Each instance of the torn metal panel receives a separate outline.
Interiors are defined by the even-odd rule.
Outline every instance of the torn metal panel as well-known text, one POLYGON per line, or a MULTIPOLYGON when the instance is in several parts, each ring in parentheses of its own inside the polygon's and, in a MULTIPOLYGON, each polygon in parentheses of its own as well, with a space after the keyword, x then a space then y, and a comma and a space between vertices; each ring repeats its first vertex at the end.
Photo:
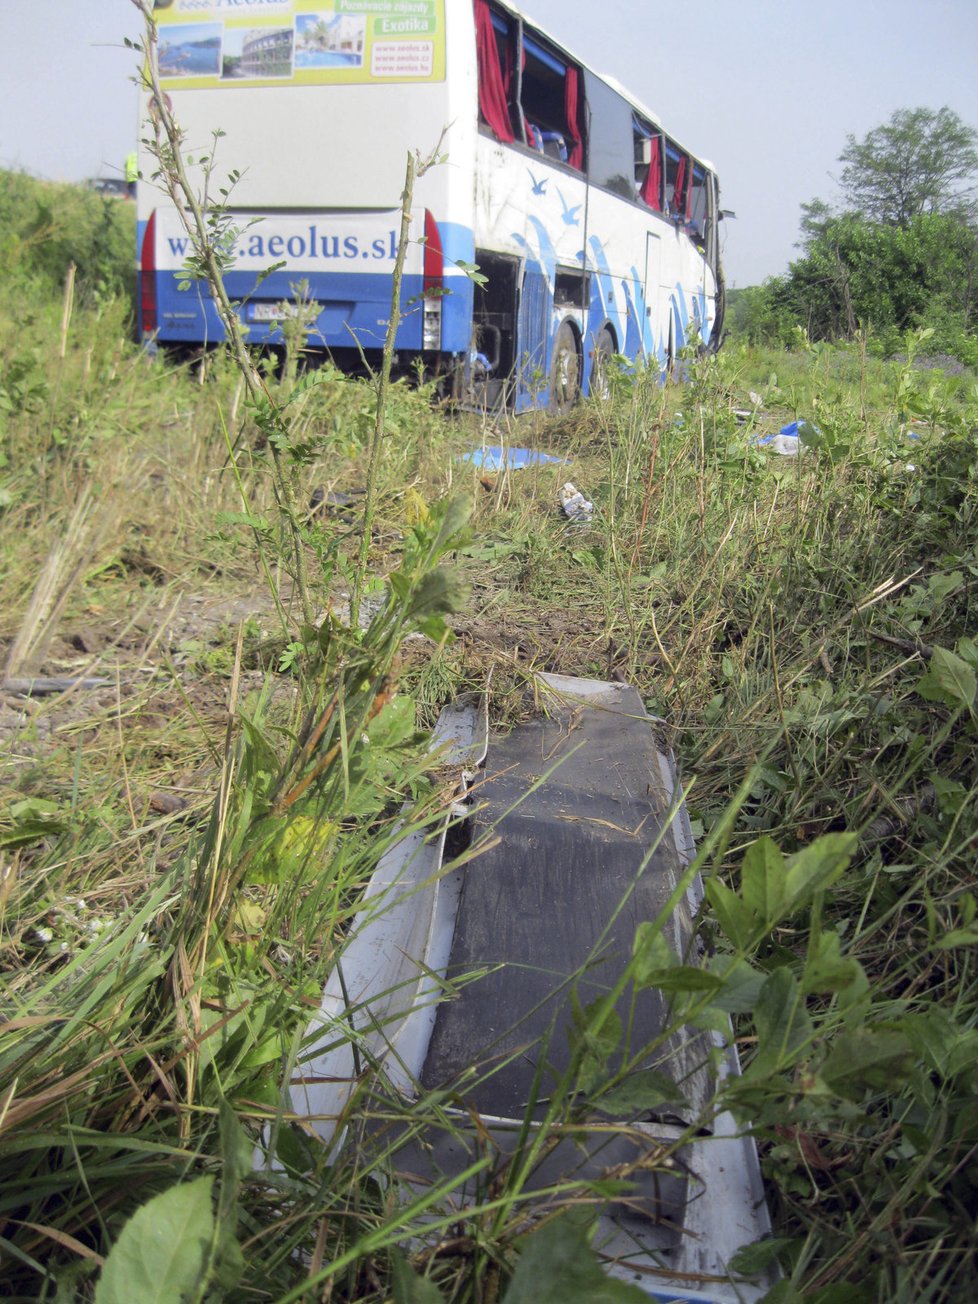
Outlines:
MULTIPOLYGON (((321 1008, 292 1102, 321 1136, 332 1139, 357 1080, 349 1032, 402 1098, 428 1092, 444 1103, 410 1124, 381 1104, 360 1143, 385 1155, 408 1198, 425 1188, 443 1187, 442 1214, 476 1207, 517 1169, 526 1214, 554 1208, 569 1183, 582 1183, 574 1199, 592 1199, 596 1216, 595 1247, 610 1274, 637 1283, 652 1299, 725 1304, 759 1300, 771 1283, 733 1284, 726 1269, 735 1251, 770 1231, 755 1146, 713 1103, 726 1075, 740 1071, 730 1039, 678 1026, 663 993, 622 982, 638 926, 659 920, 673 952, 689 965, 700 959, 694 924, 703 889, 692 872, 693 838, 672 760, 635 690, 625 685, 538 675, 539 717, 490 744, 482 777, 470 788, 474 857, 446 874, 440 866, 445 828, 432 838, 408 833, 379 865, 321 1008), (639 1116, 567 1118, 576 1099, 570 1075, 574 1009, 614 991, 625 1035, 609 1061, 613 1072, 653 1068, 677 1084, 677 1101, 639 1116), (452 999, 439 1001, 445 977, 452 986, 452 999)), ((445 712, 436 737, 463 791, 486 754, 485 719, 464 703, 445 712)))
MULTIPOLYGON (((428 1089, 457 1082, 457 1089, 478 1112, 520 1118, 529 1105, 537 1118, 544 1112, 570 1062, 571 988, 582 1006, 612 991, 629 960, 638 926, 668 912, 665 934, 675 954, 695 963, 692 906, 685 894, 667 910, 687 865, 673 833, 673 789, 663 774, 649 719, 634 687, 608 684, 585 700, 567 696, 569 680, 542 677, 551 710, 492 744, 477 796, 476 833, 500 840, 467 868, 448 973, 450 979, 489 965, 490 971, 456 1000, 441 1005, 421 1080, 428 1089), (476 1056, 480 1080, 468 1086, 476 1056)), ((633 1068, 661 1068, 673 1078, 688 1106, 680 1115, 685 1123, 699 1117, 713 1092, 709 1039, 700 1032, 661 1037, 670 1020, 667 998, 657 991, 622 992, 617 1009, 628 1034, 615 1059, 623 1063, 651 1048, 633 1068)))
MULTIPOLYGON (((332 1139, 358 1079, 358 1060, 384 1068, 394 1087, 411 1093, 421 1073, 441 987, 433 975, 445 973, 455 924, 463 872, 443 873, 444 844, 451 811, 435 829, 408 830, 382 858, 368 886, 337 965, 325 987, 319 1011, 308 1030, 298 1072, 291 1082, 292 1107, 326 1140, 332 1139)), ((455 785, 460 794, 485 756, 488 734, 486 702, 459 701, 443 711, 431 738, 432 750, 447 768, 457 770, 455 785)))
MULTIPOLYGON (((550 1144, 540 1146, 540 1158, 531 1165, 521 1188, 524 1196, 540 1195, 569 1182, 593 1184, 616 1179, 624 1189, 606 1203, 607 1211, 617 1218, 639 1222, 646 1237, 645 1251, 650 1237, 659 1251, 675 1250, 682 1236, 689 1186, 681 1152, 674 1152, 678 1129, 665 1138, 639 1125, 625 1127, 605 1120, 574 1127, 551 1127, 545 1135, 550 1144)), ((494 1156, 494 1168, 521 1163, 529 1145, 520 1123, 510 1119, 481 1116, 478 1132, 466 1116, 449 1111, 445 1126, 431 1125, 422 1138, 410 1137, 397 1151, 398 1174, 419 1189, 435 1181, 465 1173, 490 1147, 494 1156)), ((459 1209, 489 1197, 484 1173, 456 1185, 451 1197, 459 1209)), ((532 1144, 537 1134, 531 1130, 528 1141, 532 1144)))

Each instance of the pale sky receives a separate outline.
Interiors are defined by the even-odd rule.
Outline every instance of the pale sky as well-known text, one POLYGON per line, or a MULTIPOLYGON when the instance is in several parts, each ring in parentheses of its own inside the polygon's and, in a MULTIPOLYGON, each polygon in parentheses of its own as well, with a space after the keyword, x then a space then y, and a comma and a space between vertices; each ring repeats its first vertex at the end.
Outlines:
MULTIPOLYGON (((848 132, 860 137, 901 107, 950 107, 970 125, 978 127, 978 0, 702 0, 686 5, 645 0, 523 0, 528 15, 597 70, 611 74, 657 113, 667 130, 718 168, 724 207, 734 210, 738 220, 727 223, 724 256, 729 284, 745 287, 784 270, 797 251, 799 204, 816 196, 832 201, 836 193, 832 178, 848 132)), ((121 42, 139 33, 139 17, 130 0, 0 0, 0 164, 54 179, 78 180, 93 175, 118 175, 138 133, 134 56, 121 42)))

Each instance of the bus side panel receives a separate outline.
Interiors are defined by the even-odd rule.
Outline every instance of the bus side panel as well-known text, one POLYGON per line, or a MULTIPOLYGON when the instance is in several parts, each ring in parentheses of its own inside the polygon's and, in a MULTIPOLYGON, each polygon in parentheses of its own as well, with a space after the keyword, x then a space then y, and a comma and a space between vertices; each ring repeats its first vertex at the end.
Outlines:
POLYGON ((545 271, 528 263, 525 269, 521 285, 517 335, 517 371, 514 398, 514 410, 518 413, 538 407, 541 394, 547 387, 552 341, 551 320, 553 309, 553 298, 545 271))
POLYGON ((680 273, 673 287, 683 327, 685 345, 689 347, 707 346, 709 342, 716 313, 716 297, 717 291, 715 275, 690 239, 681 234, 680 239, 679 261, 680 273))
POLYGON ((458 265, 463 263, 470 267, 475 265, 475 243, 472 227, 459 222, 445 222, 438 220, 438 228, 444 254, 445 282, 445 293, 442 300, 442 351, 455 354, 467 354, 471 340, 475 285, 468 272, 458 265))
POLYGON ((522 259, 525 270, 517 328, 515 395, 516 412, 544 405, 554 337, 562 321, 570 317, 582 340, 587 307, 583 282, 576 300, 558 294, 558 277, 581 272, 585 215, 585 184, 582 176, 552 162, 543 154, 501 145, 482 134, 476 144, 475 235, 477 247, 522 259))
POLYGON ((654 362, 664 370, 668 355, 689 344, 707 344, 715 314, 715 279, 698 249, 677 225, 643 206, 597 188, 586 189, 583 178, 528 150, 505 147, 481 135, 477 145, 475 234, 478 247, 523 258, 528 272, 517 328, 520 340, 516 358, 523 360, 516 378, 516 411, 539 405, 548 373, 553 337, 562 320, 569 316, 580 326, 584 394, 589 391, 596 339, 603 328, 612 334, 615 349, 635 363, 654 362), (585 268, 588 275, 577 306, 556 297, 558 271, 585 268), (541 314, 547 317, 546 344, 540 348, 541 314), (534 397, 525 372, 537 372, 534 397), (545 311, 539 304, 544 281, 548 300, 545 311))
POLYGON ((674 223, 639 204, 630 203, 602 190, 592 187, 589 198, 588 266, 592 269, 592 289, 589 334, 600 329, 602 315, 613 332, 620 352, 635 362, 655 359, 663 369, 671 348, 674 355, 681 347, 707 345, 715 314, 715 277, 687 235, 674 223))

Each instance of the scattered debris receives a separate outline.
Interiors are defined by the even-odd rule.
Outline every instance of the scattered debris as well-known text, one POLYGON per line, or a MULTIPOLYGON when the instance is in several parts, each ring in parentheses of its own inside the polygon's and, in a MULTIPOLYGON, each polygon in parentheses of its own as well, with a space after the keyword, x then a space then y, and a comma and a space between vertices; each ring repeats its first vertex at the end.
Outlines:
POLYGON ((354 502, 353 494, 339 491, 327 490, 320 486, 314 489, 310 497, 309 507, 312 512, 325 508, 348 507, 354 502))
POLYGON ((113 686, 113 681, 105 678, 79 677, 57 677, 35 676, 27 678, 9 677, 4 679, 0 685, 3 691, 17 696, 30 697, 56 694, 79 688, 89 690, 113 686))
POLYGON ((789 436, 779 433, 769 435, 754 442, 759 447, 764 447, 769 451, 780 455, 793 457, 797 456, 803 447, 797 436, 789 436))
POLYGON ((476 382, 483 381, 489 377, 494 369, 490 359, 482 352, 471 350, 469 356, 469 361, 472 380, 476 382))
POLYGON ((591 524, 593 517, 593 503, 587 500, 572 482, 566 482, 559 490, 558 495, 560 506, 564 514, 568 519, 576 524, 591 524))
POLYGON ((943 429, 918 419, 912 418, 899 428, 899 434, 906 439, 917 442, 922 438, 930 436, 942 436, 944 433, 943 429))
POLYGON ((485 446, 460 456, 461 461, 485 471, 520 470, 530 466, 550 464, 565 465, 571 460, 524 447, 510 448, 503 446, 485 446))
POLYGON ((805 447, 805 432, 809 430, 819 435, 818 428, 804 420, 792 422, 786 425, 776 434, 769 434, 758 438, 754 441, 757 447, 764 447, 771 451, 783 456, 797 456, 805 447))
POLYGON ((174 814, 185 809, 187 805, 186 799, 175 794, 161 791, 156 791, 149 796, 148 803, 151 810, 161 814, 174 814))
POLYGON ((350 492, 335 491, 318 485, 310 495, 308 511, 311 517, 319 515, 335 515, 342 524, 351 524, 356 518, 347 510, 355 506, 357 497, 362 497, 363 490, 354 490, 350 492))
POLYGON ((871 822, 861 835, 861 842, 881 842, 896 836, 909 824, 918 818, 923 813, 933 811, 937 804, 937 791, 932 783, 924 783, 917 792, 892 800, 893 814, 880 816, 871 822))
POLYGON ((751 390, 748 395, 749 400, 752 406, 748 409, 738 408, 731 409, 738 423, 742 425, 752 422, 758 417, 759 411, 765 405, 762 396, 751 390))

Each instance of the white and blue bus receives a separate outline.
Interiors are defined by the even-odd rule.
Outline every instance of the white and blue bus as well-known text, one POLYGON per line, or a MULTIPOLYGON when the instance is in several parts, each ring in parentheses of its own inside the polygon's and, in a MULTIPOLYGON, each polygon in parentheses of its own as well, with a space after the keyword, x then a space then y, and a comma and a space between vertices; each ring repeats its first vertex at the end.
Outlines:
MULTIPOLYGON (((431 152, 443 134, 445 159, 417 181, 396 348, 398 364, 436 375, 456 400, 523 410, 546 405, 558 410, 602 386, 601 369, 613 354, 666 371, 681 347, 716 345, 723 321, 723 287, 718 238, 718 185, 713 169, 665 132, 655 114, 509 5, 492 0, 156 0, 160 75, 191 157, 211 153, 216 130, 217 175, 239 173, 230 200, 240 233, 225 284, 254 345, 280 344, 283 318, 301 283, 316 315, 307 345, 329 351, 339 365, 377 359, 386 334, 407 150, 431 152)), ((165 345, 206 346, 223 338, 222 325, 202 281, 181 290, 190 243, 176 212, 150 179, 156 166, 144 145, 138 194, 141 335, 165 345)))

